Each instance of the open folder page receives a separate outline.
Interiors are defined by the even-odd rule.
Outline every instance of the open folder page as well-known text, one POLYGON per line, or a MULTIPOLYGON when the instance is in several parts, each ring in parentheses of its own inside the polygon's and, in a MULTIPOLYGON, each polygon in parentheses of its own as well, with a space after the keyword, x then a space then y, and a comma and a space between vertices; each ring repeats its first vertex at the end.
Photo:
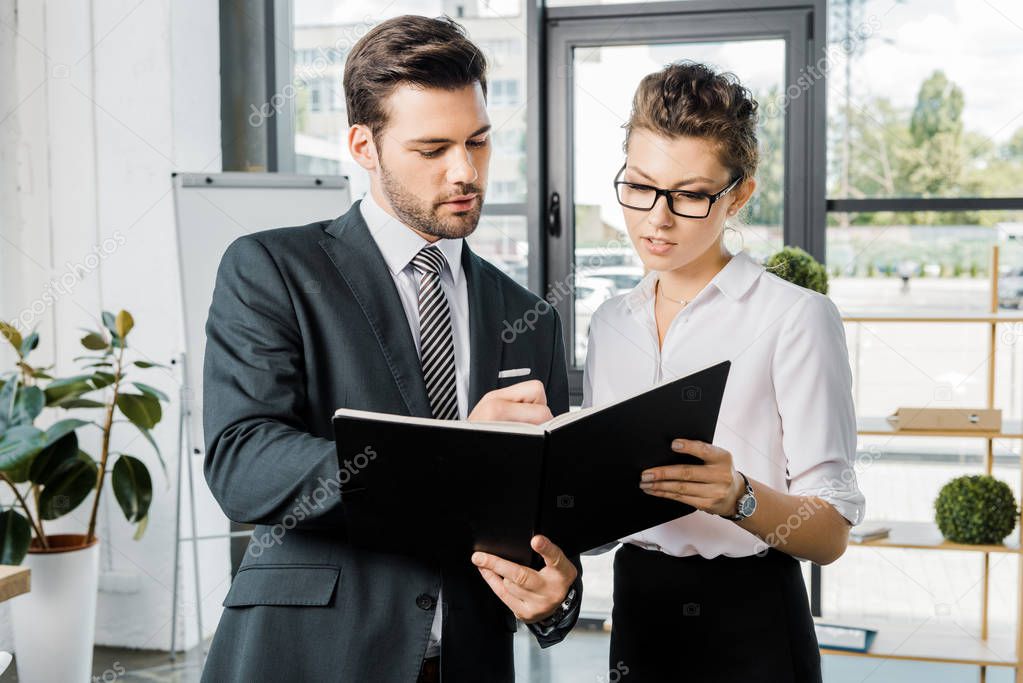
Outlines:
POLYGON ((528 543, 535 533, 545 534, 568 554, 579 553, 692 512, 689 506, 644 494, 639 487, 640 473, 650 467, 699 460, 670 450, 675 437, 712 442, 730 365, 727 360, 688 376, 664 382, 646 391, 611 404, 563 414, 543 424, 439 420, 344 409, 336 410, 333 422, 341 472, 341 493, 349 542, 362 547, 444 561, 467 560, 474 549, 490 552, 519 563, 537 565, 539 560, 528 543))

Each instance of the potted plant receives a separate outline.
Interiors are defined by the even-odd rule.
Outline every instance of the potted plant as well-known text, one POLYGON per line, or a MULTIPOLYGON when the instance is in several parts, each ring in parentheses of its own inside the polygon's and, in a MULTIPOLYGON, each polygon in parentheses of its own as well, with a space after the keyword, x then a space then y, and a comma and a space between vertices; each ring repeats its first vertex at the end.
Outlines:
POLYGON ((770 257, 765 264, 767 270, 782 278, 801 286, 818 292, 825 295, 828 293, 828 270, 810 254, 799 247, 787 246, 770 257))
POLYGON ((27 360, 40 341, 36 331, 23 338, 15 328, 0 321, 0 334, 15 348, 17 369, 0 377, 0 484, 8 487, 14 495, 14 505, 0 513, 0 563, 25 564, 31 568, 32 591, 11 601, 19 679, 27 682, 88 680, 91 674, 98 578, 99 541, 95 532, 99 503, 108 473, 115 497, 128 522, 136 524, 136 540, 144 533, 152 496, 152 481, 147 467, 138 457, 110 449, 114 424, 127 422, 135 426, 156 451, 166 478, 166 468, 150 431, 162 418, 161 402, 169 400, 164 393, 148 385, 127 380, 128 367, 150 368, 156 365, 142 361, 129 362, 127 338, 135 323, 129 313, 122 310, 116 315, 103 311, 101 329, 87 332, 80 342, 92 355, 78 357, 83 373, 55 380, 49 373, 50 367, 33 367, 27 360), (86 533, 46 534, 44 523, 71 513, 92 495, 86 533), (62 418, 42 430, 34 422, 47 408, 62 411, 99 411, 98 419, 62 418), (98 460, 80 448, 76 430, 97 427, 102 434, 98 460))
POLYGON ((967 544, 1000 544, 1014 530, 1019 514, 1014 496, 1008 484, 988 475, 959 476, 942 487, 935 502, 936 522, 944 538, 953 542, 967 544))

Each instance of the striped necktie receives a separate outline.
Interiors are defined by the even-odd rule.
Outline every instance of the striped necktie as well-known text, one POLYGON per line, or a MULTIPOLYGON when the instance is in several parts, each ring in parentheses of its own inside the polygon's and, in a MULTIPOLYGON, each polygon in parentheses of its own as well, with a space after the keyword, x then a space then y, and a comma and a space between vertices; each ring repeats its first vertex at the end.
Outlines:
POLYGON ((440 283, 440 274, 445 265, 445 258, 437 246, 429 245, 421 250, 411 262, 420 275, 418 296, 420 331, 420 357, 423 376, 433 416, 437 419, 459 419, 458 409, 453 337, 449 304, 440 283))

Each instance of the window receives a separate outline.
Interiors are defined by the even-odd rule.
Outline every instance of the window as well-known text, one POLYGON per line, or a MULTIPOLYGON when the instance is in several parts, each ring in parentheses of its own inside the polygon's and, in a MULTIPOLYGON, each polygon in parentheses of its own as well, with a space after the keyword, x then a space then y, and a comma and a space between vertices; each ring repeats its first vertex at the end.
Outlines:
POLYGON ((486 56, 491 67, 501 68, 508 64, 514 65, 514 60, 520 60, 523 58, 522 53, 522 41, 514 38, 502 38, 496 39, 480 40, 478 44, 486 56))
POLYGON ((509 79, 498 79, 488 83, 490 105, 494 107, 514 107, 520 105, 519 96, 519 84, 517 80, 509 79))
MULTIPOLYGON (((834 0, 830 5, 828 180, 827 262, 833 285, 832 296, 842 308, 937 309, 987 311, 991 300, 990 271, 993 245, 999 245, 999 269, 1004 277, 1023 264, 1019 243, 1023 218, 1023 92, 1004 86, 1004 74, 1023 71, 1023 56, 1018 49, 1021 31, 991 4, 938 6, 921 0, 894 3, 875 0, 834 0)), ((1015 306, 1015 292, 1006 292, 1001 305, 1015 306)))
MULTIPOLYGON (((1023 295, 1023 90, 1005 87, 1005 75, 1023 72, 1018 11, 991 3, 936 3, 923 1, 830 0, 829 13, 827 220, 824 230, 831 297, 845 314, 952 315, 1019 308, 1023 295), (997 246, 997 272, 992 269, 997 246)), ((1019 368, 1023 366, 1018 324, 910 323, 855 321, 846 324, 858 418, 879 421, 899 406, 960 407, 986 406, 990 343, 995 342, 994 404, 1008 421, 1023 415, 1019 368)), ((935 620, 934 594, 956 594, 943 616, 967 637, 980 609, 966 586, 977 585, 979 571, 953 554, 905 553, 881 563, 870 553, 856 552, 826 570, 821 595, 825 617, 838 613, 849 619, 876 617, 919 624, 935 620), (877 584, 901 600, 878 599, 877 584)), ((933 501, 940 487, 954 476, 977 473, 987 455, 979 439, 863 437, 858 447, 868 466, 856 467, 871 519, 934 520, 933 501)), ((995 476, 1018 488, 1018 440, 998 440, 991 449, 995 476)), ((1011 600, 990 600, 991 632, 1009 629, 1014 617, 1011 600)), ((1001 586, 1016 581, 1003 574, 1001 586)))

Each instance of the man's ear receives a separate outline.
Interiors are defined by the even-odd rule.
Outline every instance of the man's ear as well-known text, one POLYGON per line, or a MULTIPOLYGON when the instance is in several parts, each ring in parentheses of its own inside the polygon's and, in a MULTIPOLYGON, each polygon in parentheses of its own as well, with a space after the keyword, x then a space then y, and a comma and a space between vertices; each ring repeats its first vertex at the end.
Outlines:
POLYGON ((378 165, 378 152, 370 129, 362 124, 356 124, 350 127, 348 134, 348 148, 353 159, 365 170, 371 172, 376 170, 378 165))

